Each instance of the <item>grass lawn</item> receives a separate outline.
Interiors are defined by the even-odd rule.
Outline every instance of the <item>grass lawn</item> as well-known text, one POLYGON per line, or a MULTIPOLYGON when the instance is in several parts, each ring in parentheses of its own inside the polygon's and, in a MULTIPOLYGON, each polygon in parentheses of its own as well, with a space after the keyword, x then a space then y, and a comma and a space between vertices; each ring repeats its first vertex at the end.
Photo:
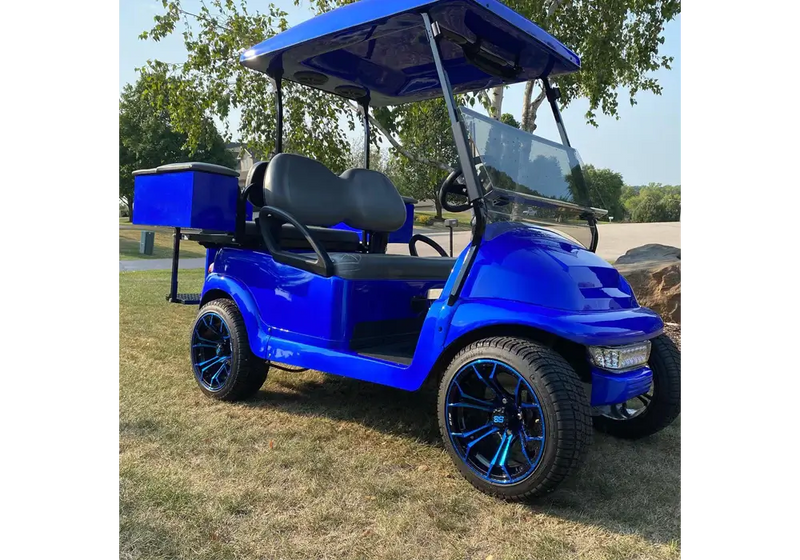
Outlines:
MULTIPOLYGON (((676 559, 680 557, 680 422, 646 441, 626 442, 596 434, 587 462, 575 477, 545 499, 526 504, 509 504, 481 494, 459 476, 438 439, 434 392, 411 393, 313 372, 289 373, 273 369, 258 396, 245 404, 220 403, 203 396, 191 376, 188 354, 188 332, 197 309, 165 303, 169 281, 169 271, 120 273, 120 558, 262 559, 357 558, 547 559, 676 559)), ((202 271, 182 271, 182 289, 199 291, 202 271)))
MULTIPOLYGON (((120 229, 119 234, 120 260, 143 259, 172 258, 173 243, 172 230, 157 230, 155 234, 153 253, 152 255, 143 255, 139 253, 139 246, 141 234, 141 230, 133 229, 120 229)), ((205 249, 195 242, 191 241, 182 240, 180 253, 182 258, 201 257, 205 257, 205 249)))

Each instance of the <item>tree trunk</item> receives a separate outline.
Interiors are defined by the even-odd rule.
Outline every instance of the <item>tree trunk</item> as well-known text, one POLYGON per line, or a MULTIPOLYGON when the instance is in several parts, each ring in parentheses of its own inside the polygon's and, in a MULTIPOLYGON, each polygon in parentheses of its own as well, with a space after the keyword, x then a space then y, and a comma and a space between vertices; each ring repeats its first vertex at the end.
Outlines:
POLYGON ((521 116, 521 129, 529 132, 530 118, 530 104, 532 95, 534 80, 531 80, 526 83, 523 96, 523 104, 521 116))
POLYGON ((544 100, 546 96, 544 89, 542 89, 535 99, 531 100, 535 80, 527 81, 523 97, 523 103, 521 125, 522 130, 532 133, 537 127, 535 122, 538 109, 544 100))
POLYGON ((436 212, 436 218, 439 222, 443 219, 442 214, 442 207, 440 202, 438 196, 434 196, 434 201, 436 212))
POLYGON ((492 118, 499 120, 502 114, 502 107, 504 92, 504 86, 498 86, 491 90, 491 113, 492 118))

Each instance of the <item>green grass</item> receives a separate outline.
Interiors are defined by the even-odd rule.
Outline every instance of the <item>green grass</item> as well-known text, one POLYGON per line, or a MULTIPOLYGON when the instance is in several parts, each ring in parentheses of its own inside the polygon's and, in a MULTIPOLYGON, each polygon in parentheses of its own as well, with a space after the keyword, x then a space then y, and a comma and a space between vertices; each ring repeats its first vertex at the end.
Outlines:
MULTIPOLYGON (((408 559, 573 559, 676 559, 680 557, 680 422, 658 435, 639 442, 618 441, 597 433, 586 463, 576 476, 547 498, 528 504, 510 504, 482 495, 461 478, 440 444, 435 419, 435 394, 427 389, 415 394, 314 372, 288 373, 273 368, 264 387, 253 400, 239 404, 220 403, 203 396, 192 378, 187 351, 188 333, 197 309, 165 303, 169 271, 120 273, 120 552, 123 559, 333 558, 408 559)), ((200 290, 202 271, 181 272, 181 290, 200 290)))
MULTIPOLYGON (((145 259, 171 258, 173 250, 173 238, 171 230, 156 230, 152 255, 144 255, 139 253, 139 247, 141 234, 141 230, 135 229, 119 229, 119 256, 120 260, 145 259)), ((205 257, 205 249, 195 242, 191 241, 182 240, 180 254, 182 258, 201 257, 205 257)))

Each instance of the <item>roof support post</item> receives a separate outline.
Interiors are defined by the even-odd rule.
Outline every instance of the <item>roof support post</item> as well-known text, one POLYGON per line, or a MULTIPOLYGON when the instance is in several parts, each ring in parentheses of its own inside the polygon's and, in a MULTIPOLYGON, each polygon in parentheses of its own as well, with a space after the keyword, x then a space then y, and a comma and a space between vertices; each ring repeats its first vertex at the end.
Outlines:
POLYGON ((283 69, 278 69, 268 73, 269 75, 274 81, 276 92, 276 133, 275 154, 283 153, 283 110, 282 87, 282 81, 283 69))
POLYGON ((370 102, 369 97, 365 97, 360 104, 362 115, 364 130, 364 169, 370 169, 370 151, 371 133, 369 119, 369 104, 370 102))
POLYGON ((563 146, 571 147, 563 121, 560 110, 556 101, 560 98, 560 92, 552 87, 547 77, 541 79, 542 81, 544 90, 552 111, 563 146))

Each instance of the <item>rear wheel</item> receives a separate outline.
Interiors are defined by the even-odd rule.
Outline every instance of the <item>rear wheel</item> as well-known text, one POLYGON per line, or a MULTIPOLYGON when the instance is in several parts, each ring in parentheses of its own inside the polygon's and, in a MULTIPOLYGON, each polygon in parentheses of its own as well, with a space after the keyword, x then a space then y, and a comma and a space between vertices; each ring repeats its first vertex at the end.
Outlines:
POLYGON ((488 494, 512 500, 547 494, 579 467, 591 440, 591 420, 589 404, 579 378, 566 361, 551 349, 525 339, 502 337, 485 339, 467 346, 453 359, 440 384, 438 404, 440 428, 446 449, 464 477, 478 489, 488 494))
POLYGON ((246 399, 256 393, 264 383, 267 373, 266 363, 253 354, 250 348, 242 316, 234 302, 227 299, 218 299, 208 303, 201 308, 192 328, 191 341, 191 359, 195 380, 205 394, 218 400, 233 401, 246 399))
POLYGON ((667 335, 661 335, 651 340, 651 355, 648 364, 653 373, 653 381, 648 392, 624 403, 612 405, 604 409, 603 414, 592 418, 597 429, 619 438, 630 439, 638 439, 658 432, 671 424, 680 413, 680 353, 675 344, 667 335))

